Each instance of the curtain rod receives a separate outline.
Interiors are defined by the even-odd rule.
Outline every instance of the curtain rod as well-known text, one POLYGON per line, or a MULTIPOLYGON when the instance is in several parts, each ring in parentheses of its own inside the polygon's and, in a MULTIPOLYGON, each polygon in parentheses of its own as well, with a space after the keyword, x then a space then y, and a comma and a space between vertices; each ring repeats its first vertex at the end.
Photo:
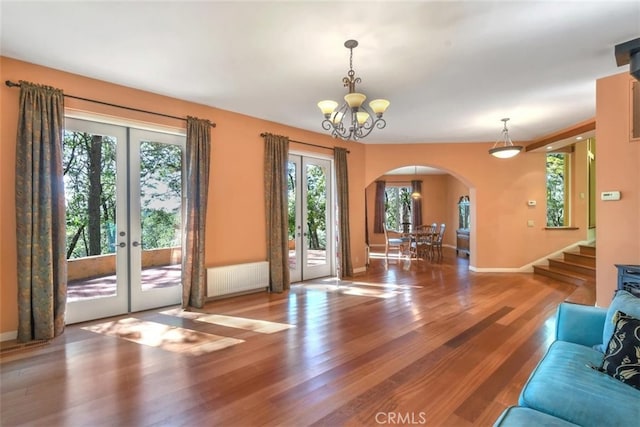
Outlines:
MULTIPOLYGON (((101 101, 62 93, 64 97, 66 97, 99 104, 112 107, 115 107, 123 109, 150 114, 179 120, 186 121, 188 120, 186 118, 145 110, 101 101)), ((11 87, 21 87, 20 83, 16 83, 6 80, 5 82, 6 86, 11 87)), ((216 123, 210 122, 210 127, 215 127, 216 123)))
MULTIPOLYGON (((334 151, 336 147, 328 147, 315 144, 289 139, 290 142, 296 143, 300 144, 329 150, 334 151)), ((260 136, 263 137, 267 135, 266 133, 261 133, 260 136)), ((347 149, 347 153, 350 153, 349 149, 348 151, 347 149)))

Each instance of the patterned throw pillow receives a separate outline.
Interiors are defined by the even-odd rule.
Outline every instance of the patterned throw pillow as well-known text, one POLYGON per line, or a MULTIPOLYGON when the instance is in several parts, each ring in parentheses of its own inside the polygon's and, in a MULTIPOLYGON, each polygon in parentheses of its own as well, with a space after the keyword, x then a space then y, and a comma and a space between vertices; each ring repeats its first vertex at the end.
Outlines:
POLYGON ((594 348, 603 353, 607 351, 606 347, 612 336, 615 327, 615 323, 612 319, 617 311, 623 312, 636 318, 640 318, 640 299, 629 292, 624 290, 617 290, 611 303, 607 311, 603 332, 602 344, 594 348))
POLYGON ((640 319, 635 318, 619 311, 614 315, 615 325, 615 329, 607 347, 600 370, 617 379, 640 390, 640 319))

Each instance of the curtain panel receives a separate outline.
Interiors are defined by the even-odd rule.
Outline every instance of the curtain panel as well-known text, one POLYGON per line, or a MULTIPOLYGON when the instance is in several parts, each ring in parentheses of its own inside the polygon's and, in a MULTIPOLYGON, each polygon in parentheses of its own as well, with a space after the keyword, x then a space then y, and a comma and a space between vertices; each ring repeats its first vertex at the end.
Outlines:
POLYGON ((340 277, 353 276, 353 269, 351 256, 350 241, 349 206, 349 191, 348 172, 347 149, 335 147, 334 150, 334 156, 336 172, 337 201, 338 205, 339 239, 339 270, 340 277))
POLYGON ((418 192, 421 196, 421 197, 416 199, 412 199, 412 224, 414 231, 416 226, 422 225, 422 182, 421 180, 412 180, 411 183, 412 189, 412 193, 418 192))
POLYGON ((62 90, 21 81, 16 149, 16 171, 15 193, 17 230, 18 318, 17 342, 52 339, 64 332, 67 286, 66 233, 66 218, 63 177, 62 148, 64 125, 64 96, 62 90))
POLYGON ((211 126, 210 121, 193 117, 187 117, 186 156, 186 177, 185 181, 186 195, 186 204, 184 214, 183 253, 182 258, 182 308, 194 307, 199 308, 204 306, 206 295, 206 274, 204 254, 205 246, 205 232, 210 164, 211 142, 210 130, 211 126))
POLYGON ((376 181, 376 186, 374 212, 374 233, 384 233, 384 226, 386 213, 385 212, 385 189, 386 185, 385 181, 376 181))
POLYGON ((288 259, 288 200, 287 173, 289 142, 289 137, 268 134, 263 134, 265 145, 264 177, 265 185, 266 244, 267 248, 267 259, 269 263, 270 279, 270 292, 282 292, 290 288, 290 279, 288 259))

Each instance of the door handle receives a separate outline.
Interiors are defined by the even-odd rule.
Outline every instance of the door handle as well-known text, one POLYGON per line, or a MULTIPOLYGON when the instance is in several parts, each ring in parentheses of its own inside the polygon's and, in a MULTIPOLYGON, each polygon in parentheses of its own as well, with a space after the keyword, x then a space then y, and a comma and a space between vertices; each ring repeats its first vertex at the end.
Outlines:
POLYGON ((122 248, 126 247, 126 243, 125 242, 121 242, 117 245, 122 248))
POLYGON ((138 247, 140 245, 139 242, 135 241, 133 243, 132 241, 132 246, 134 247, 138 247))

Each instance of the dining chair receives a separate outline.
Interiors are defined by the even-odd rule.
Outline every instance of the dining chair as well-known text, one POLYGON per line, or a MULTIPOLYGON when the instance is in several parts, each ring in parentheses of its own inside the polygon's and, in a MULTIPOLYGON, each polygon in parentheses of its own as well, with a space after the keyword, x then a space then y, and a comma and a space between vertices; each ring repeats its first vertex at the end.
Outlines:
POLYGON ((428 247, 428 243, 431 238, 430 229, 431 231, 431 225, 421 225, 416 227, 415 232, 414 238, 415 252, 417 258, 427 258, 429 249, 428 247))
POLYGON ((388 229, 386 225, 384 225, 385 245, 385 257, 388 258, 390 248, 391 249, 398 249, 401 257, 406 251, 408 246, 411 242, 410 238, 404 236, 404 234, 398 231, 388 229))
POLYGON ((443 237, 446 227, 445 223, 441 223, 439 228, 436 234, 434 234, 429 246, 430 251, 429 252, 429 258, 432 259, 437 255, 439 261, 442 260, 443 254, 442 249, 443 237))

